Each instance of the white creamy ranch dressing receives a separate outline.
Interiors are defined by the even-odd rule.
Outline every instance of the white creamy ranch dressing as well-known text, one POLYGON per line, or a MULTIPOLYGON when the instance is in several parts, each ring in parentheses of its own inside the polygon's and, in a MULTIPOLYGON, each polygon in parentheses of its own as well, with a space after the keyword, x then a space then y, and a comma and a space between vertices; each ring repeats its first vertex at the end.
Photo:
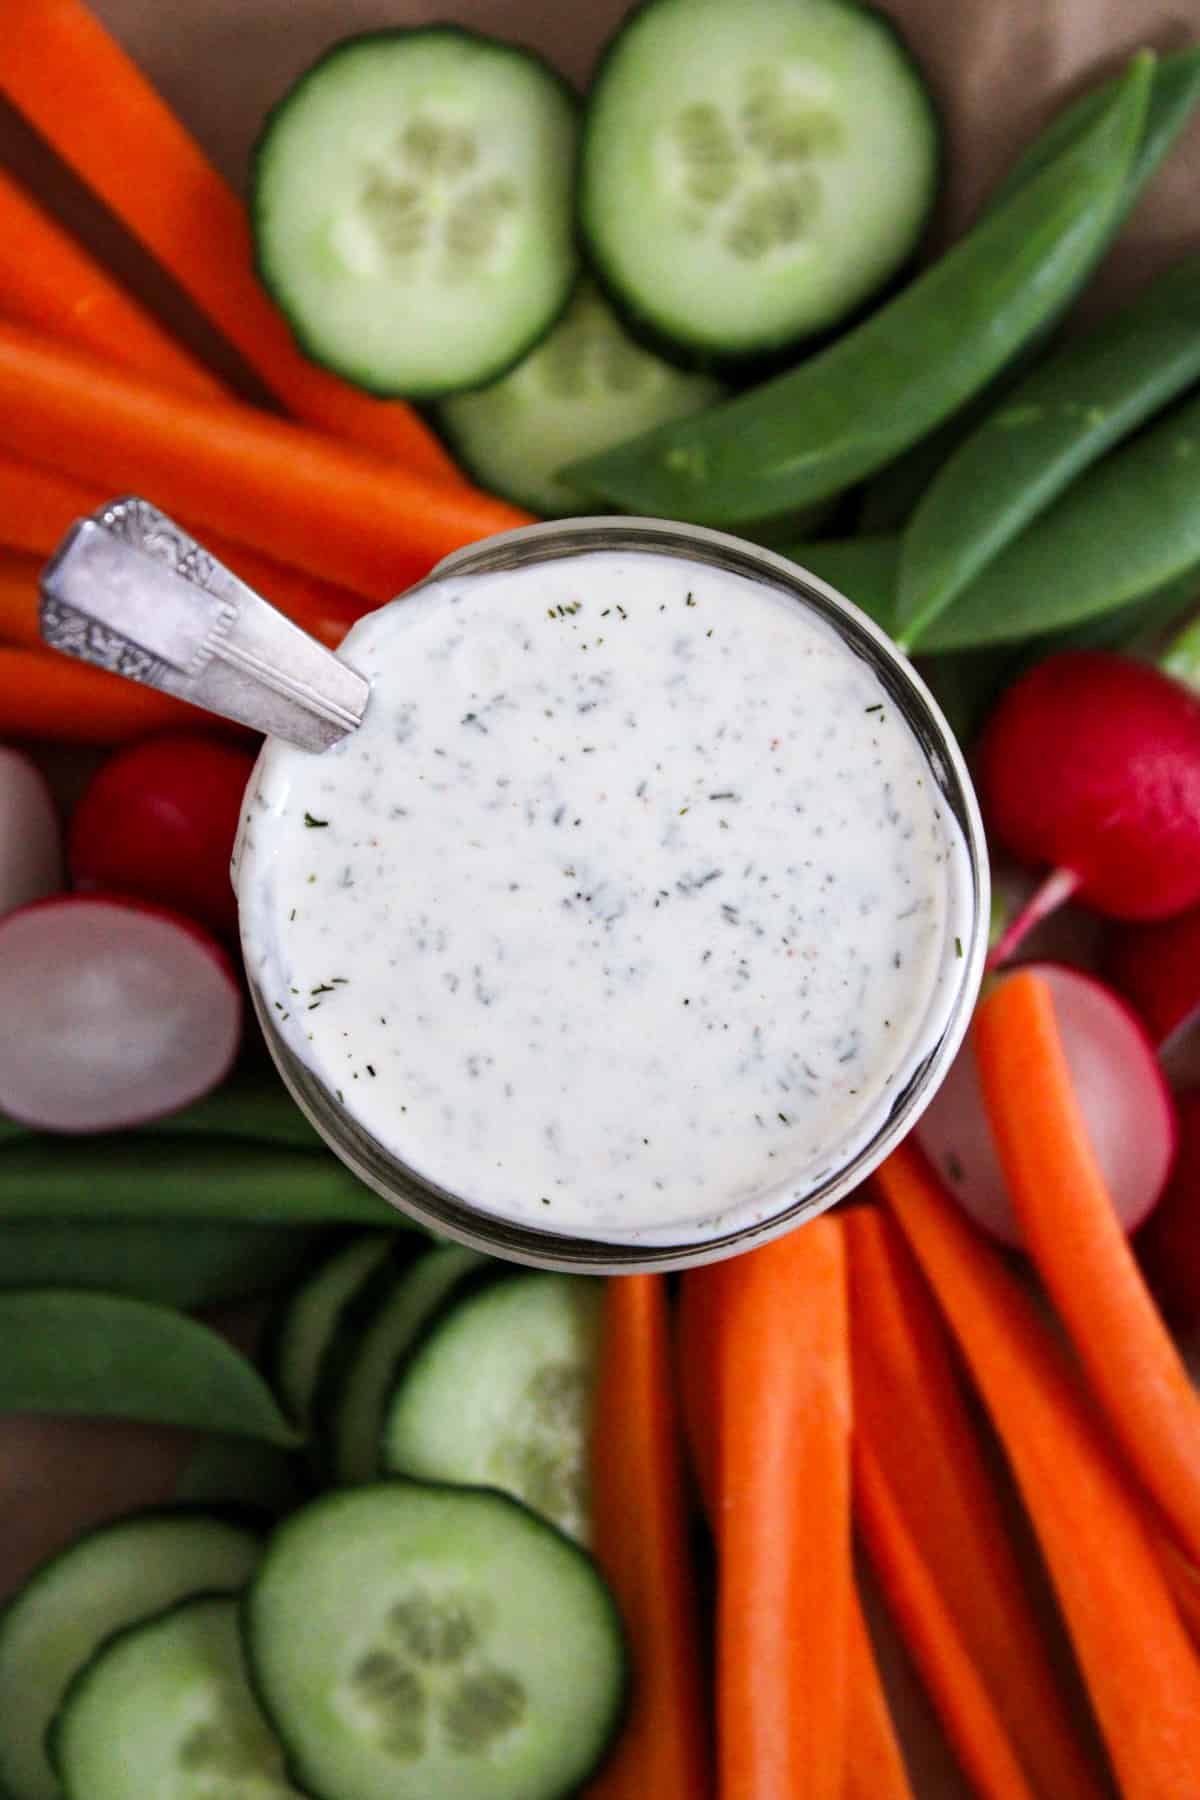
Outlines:
POLYGON ((624 1241, 701 1240, 776 1212, 869 1139, 942 1026, 956 986, 967 853, 919 743, 874 672, 818 613, 786 594, 701 562, 643 552, 593 552, 516 569, 444 578, 362 620, 345 641, 344 656, 373 682, 363 725, 320 757, 271 741, 248 802, 237 878, 248 964, 289 1044, 371 1135, 411 1169, 480 1209, 545 1229, 624 1241))

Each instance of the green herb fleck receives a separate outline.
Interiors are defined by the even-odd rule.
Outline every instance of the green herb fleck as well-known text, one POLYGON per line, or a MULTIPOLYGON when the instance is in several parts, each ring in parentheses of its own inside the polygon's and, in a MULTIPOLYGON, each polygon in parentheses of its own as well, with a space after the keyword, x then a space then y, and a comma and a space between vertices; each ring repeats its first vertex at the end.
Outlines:
POLYGON ((964 952, 961 937, 956 936, 954 941, 956 958, 963 959, 964 952))
POLYGON ((878 703, 868 706, 864 709, 867 714, 881 713, 883 709, 882 703, 878 703))
POLYGON ((304 824, 306 828, 325 828, 329 825, 329 820, 316 817, 306 810, 304 814, 304 824))

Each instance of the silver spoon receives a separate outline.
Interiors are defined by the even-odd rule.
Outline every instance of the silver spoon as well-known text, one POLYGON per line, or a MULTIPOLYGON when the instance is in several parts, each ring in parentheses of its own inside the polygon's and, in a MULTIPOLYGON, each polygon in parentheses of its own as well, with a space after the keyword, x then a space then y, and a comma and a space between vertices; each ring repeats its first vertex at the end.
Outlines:
POLYGON ((117 499, 72 527, 42 572, 39 629, 47 646, 312 751, 322 751, 359 726, 371 691, 367 679, 285 617, 159 510, 139 497, 117 499))

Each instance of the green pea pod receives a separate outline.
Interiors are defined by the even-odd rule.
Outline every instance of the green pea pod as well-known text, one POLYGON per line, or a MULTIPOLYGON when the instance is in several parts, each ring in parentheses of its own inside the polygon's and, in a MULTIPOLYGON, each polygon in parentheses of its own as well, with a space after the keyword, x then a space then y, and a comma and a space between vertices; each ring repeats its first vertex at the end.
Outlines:
MULTIPOLYGON (((181 1110, 143 1124, 138 1131, 157 1136, 212 1136, 255 1141, 323 1152, 323 1141, 278 1079, 247 1081, 236 1079, 181 1110)), ((27 1140, 37 1135, 31 1128, 0 1114, 0 1145, 27 1140)))
POLYGON ((1092 463, 1200 378, 1200 253, 1180 260, 1126 308, 1031 372, 954 452, 921 500, 902 539, 896 606, 899 642, 910 649, 969 583, 1092 463))
POLYGON ((184 1309, 226 1304, 275 1292, 297 1278, 326 1236, 320 1229, 214 1221, 167 1222, 153 1219, 85 1220, 40 1216, 6 1219, 0 1229, 0 1291, 54 1284, 137 1297, 184 1309))
POLYGON ((256 1370, 231 1344, 207 1327, 178 1312, 139 1300, 54 1288, 0 1295, 0 1411, 105 1416, 257 1438, 288 1448, 300 1440, 256 1370))
MULTIPOLYGON (((1200 693, 1200 617, 1191 619, 1182 631, 1170 643, 1159 661, 1164 672, 1200 693)), ((1193 589, 1193 601, 1200 590, 1200 574, 1193 589)))
POLYGON ((237 1141, 199 1140, 182 1145, 167 1140, 125 1134, 81 1141, 41 1137, 0 1151, 0 1218, 223 1220, 254 1223, 406 1225, 406 1218, 360 1183, 334 1157, 237 1141))
POLYGON ((1127 445, 1116 450, 1081 477, 982 572, 925 634, 920 649, 958 649, 1021 639, 1070 627, 1145 599, 1189 574, 1200 561, 1200 398, 1193 398, 1127 445))
POLYGON ((274 1445, 241 1437, 211 1436, 202 1440, 180 1472, 173 1497, 177 1502, 190 1505, 246 1507, 273 1517, 279 1517, 301 1504, 310 1492, 300 1460, 274 1445))
POLYGON ((901 539, 896 535, 880 534, 853 538, 820 540, 791 546, 783 554, 830 585, 856 605, 891 636, 896 628, 896 595, 901 539))
POLYGON ((565 472, 572 483, 640 513, 735 525, 823 499, 873 471, 928 432, 984 386, 1059 305, 1106 239, 1139 140, 1154 59, 1145 51, 1137 56, 1090 128, 889 303, 807 363, 739 397, 572 466, 565 472))

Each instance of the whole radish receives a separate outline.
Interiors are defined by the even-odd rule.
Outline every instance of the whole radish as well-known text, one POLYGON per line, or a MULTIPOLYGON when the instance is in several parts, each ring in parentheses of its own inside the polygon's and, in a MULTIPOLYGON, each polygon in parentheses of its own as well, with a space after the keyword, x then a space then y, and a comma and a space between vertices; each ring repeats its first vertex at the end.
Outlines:
POLYGON ((1129 920, 1165 919, 1200 901, 1200 698, 1152 667, 1110 652, 1076 651, 1048 657, 1019 679, 999 701, 980 743, 978 770, 982 805, 995 841, 1020 859, 1052 871, 1033 900, 1007 930, 992 954, 993 964, 1005 960, 1032 924, 1072 896, 1107 916, 1129 920))
POLYGON ((177 732, 148 738, 115 753, 100 769, 85 790, 70 821, 68 851, 71 876, 79 889, 118 891, 170 906, 229 937, 236 932, 236 909, 228 866, 253 758, 248 752, 197 733, 177 732))
MULTIPOLYGON (((1125 1003, 1091 975, 1052 963, 1029 964, 1050 986, 1058 1025, 1074 1086, 1119 1219, 1127 1232, 1135 1230, 1157 1202, 1171 1171, 1176 1145, 1174 1106, 1144 1029, 1125 1003)), ((970 1217, 993 1236, 1012 1246, 1021 1246, 1021 1231, 1013 1214, 981 1093, 970 1034, 916 1129, 917 1140, 970 1217)))
POLYGON ((1179 1125, 1179 1150, 1173 1176, 1162 1198, 1133 1243, 1147 1278, 1168 1321, 1183 1329, 1200 1325, 1200 1089, 1193 1089, 1176 1096, 1179 1125))
POLYGON ((240 1044, 242 993, 230 959, 217 940, 191 919, 125 897, 65 895, 29 904, 0 920, 0 1112, 40 1129, 64 1132, 110 1131, 172 1112, 216 1086, 229 1070, 240 1044))
POLYGON ((58 813, 43 775, 28 756, 10 747, 0 746, 0 917, 29 902, 60 890, 64 881, 63 845, 58 813))
POLYGON ((1200 1014, 1200 905, 1172 919, 1155 924, 1125 926, 1113 932, 1106 947, 1104 965, 1107 976, 1141 1016, 1153 1040, 1159 1047, 1200 1014))

